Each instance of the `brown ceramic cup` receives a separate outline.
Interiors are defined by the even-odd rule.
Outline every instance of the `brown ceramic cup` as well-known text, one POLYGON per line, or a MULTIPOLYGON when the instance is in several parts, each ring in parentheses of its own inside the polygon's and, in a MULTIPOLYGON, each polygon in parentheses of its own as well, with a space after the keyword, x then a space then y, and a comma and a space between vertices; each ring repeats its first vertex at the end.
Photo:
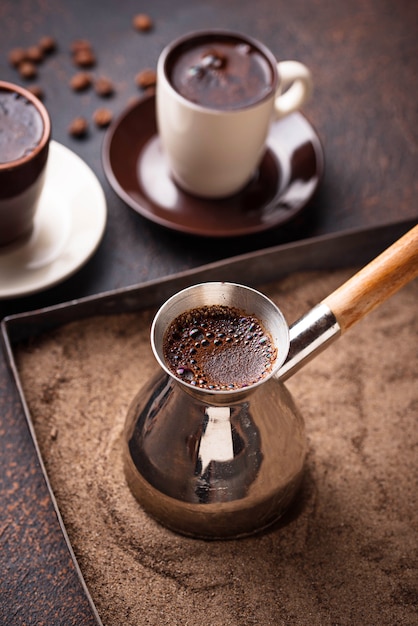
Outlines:
POLYGON ((48 112, 40 100, 23 87, 0 80, 0 246, 13 243, 30 234, 33 227, 35 214, 45 179, 51 133, 51 124, 48 112))

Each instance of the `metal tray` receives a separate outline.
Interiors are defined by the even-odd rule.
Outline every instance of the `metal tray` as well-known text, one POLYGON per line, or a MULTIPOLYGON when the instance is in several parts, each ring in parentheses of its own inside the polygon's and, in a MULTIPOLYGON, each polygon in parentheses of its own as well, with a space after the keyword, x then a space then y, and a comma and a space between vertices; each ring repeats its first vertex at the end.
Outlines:
MULTIPOLYGON (((45 557, 38 566, 36 559, 33 567, 43 569, 36 583, 22 571, 33 556, 32 547, 19 542, 17 553, 12 542, 4 544, 3 559, 16 564, 16 568, 9 568, 7 575, 11 577, 10 589, 22 582, 22 602, 31 599, 25 591, 38 594, 40 589, 44 598, 43 605, 38 610, 38 618, 54 619, 53 623, 78 624, 102 624, 90 595, 75 556, 46 472, 24 395, 14 355, 15 347, 21 342, 70 322, 91 316, 126 313, 159 306, 170 295, 190 284, 213 280, 240 282, 253 286, 274 281, 297 271, 337 269, 362 266, 407 231, 415 222, 408 220, 371 228, 350 230, 341 233, 313 238, 235 257, 154 281, 33 311, 6 317, 1 324, 2 343, 10 375, 10 389, 14 400, 13 415, 16 422, 24 421, 28 429, 31 445, 27 453, 36 459, 32 471, 24 477, 26 493, 34 491, 42 495, 33 501, 27 514, 20 515, 17 536, 22 536, 27 528, 43 529, 36 545, 38 552, 55 555, 55 561, 45 557), (21 551, 25 552, 22 563, 18 563, 21 551)), ((19 466, 21 451, 18 441, 13 440, 13 427, 7 437, 9 453, 15 465, 19 466)), ((9 494, 8 504, 14 500, 9 494)))

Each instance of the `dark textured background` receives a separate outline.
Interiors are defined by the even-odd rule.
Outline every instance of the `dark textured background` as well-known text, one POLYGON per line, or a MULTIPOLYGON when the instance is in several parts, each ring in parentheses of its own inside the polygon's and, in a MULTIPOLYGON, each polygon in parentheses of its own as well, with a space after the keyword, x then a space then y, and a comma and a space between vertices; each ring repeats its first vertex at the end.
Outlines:
MULTIPOLYGON (((417 4, 411 0, 349 0, 345 2, 263 0, 248 4, 235 0, 214 0, 206 2, 156 0, 150 3, 127 0, 0 0, 0 78, 25 84, 6 60, 10 48, 35 44, 43 34, 54 35, 60 48, 41 66, 38 81, 43 87, 53 126, 53 138, 73 150, 89 164, 103 185, 108 203, 108 223, 104 239, 96 255, 76 275, 60 285, 36 296, 0 303, 0 316, 147 281, 228 256, 306 237, 417 216, 417 137, 418 19, 417 4), (71 138, 66 129, 75 115, 90 115, 99 105, 106 104, 117 115, 138 92, 133 76, 144 67, 155 67, 160 50, 176 36, 197 28, 224 27, 249 33, 265 42, 279 58, 296 58, 311 66, 315 81, 314 99, 303 109, 324 143, 327 174, 314 200, 294 223, 262 235, 230 240, 206 240, 167 231, 137 215, 117 197, 105 179, 101 164, 103 132, 91 127, 90 137, 82 141, 71 138), (106 103, 90 92, 82 95, 73 93, 67 83, 75 70, 70 61, 69 46, 74 39, 89 38, 99 59, 95 73, 105 74, 114 81, 118 93, 106 103), (138 12, 150 13, 156 25, 152 32, 139 34, 131 28, 131 18, 138 12)), ((28 431, 21 415, 19 400, 2 360, 0 364, 0 544, 0 624, 90 624, 94 622, 62 538, 28 431)))

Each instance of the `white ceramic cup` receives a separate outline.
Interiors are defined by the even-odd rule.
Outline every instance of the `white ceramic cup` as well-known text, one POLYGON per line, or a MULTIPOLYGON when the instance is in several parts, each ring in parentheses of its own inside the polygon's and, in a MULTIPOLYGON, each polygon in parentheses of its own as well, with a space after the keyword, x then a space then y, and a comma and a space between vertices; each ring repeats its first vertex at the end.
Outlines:
MULTIPOLYGON (((159 56, 157 72, 156 107, 158 130, 163 149, 174 180, 183 190, 198 196, 210 198, 224 197, 238 192, 250 181, 264 153, 270 126, 274 120, 298 110, 308 99, 312 91, 312 78, 309 69, 298 61, 277 62, 272 53, 261 43, 248 36, 237 33, 216 30, 190 33, 167 46, 159 56), (199 46, 201 60, 191 65, 182 74, 206 72, 214 55, 215 65, 209 68, 215 83, 221 75, 216 65, 229 64, 228 49, 237 47, 248 54, 256 54, 263 66, 265 74, 264 84, 252 101, 244 99, 241 103, 235 103, 232 108, 228 98, 215 106, 203 103, 200 97, 193 102, 176 80, 174 72, 179 70, 179 59, 199 46), (218 45, 224 46, 221 53, 217 53, 218 45), (200 46, 209 51, 201 54, 200 46)), ((241 81, 243 89, 250 82, 246 75, 231 80, 241 81)), ((207 85, 206 96, 211 87, 207 85)))

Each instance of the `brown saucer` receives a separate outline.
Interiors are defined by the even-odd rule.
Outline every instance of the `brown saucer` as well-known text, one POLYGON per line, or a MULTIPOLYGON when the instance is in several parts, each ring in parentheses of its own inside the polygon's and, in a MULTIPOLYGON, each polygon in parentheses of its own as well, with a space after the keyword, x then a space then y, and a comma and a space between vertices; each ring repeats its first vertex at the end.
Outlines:
POLYGON ((190 234, 213 237, 241 236, 266 230, 291 220, 304 208, 315 192, 323 172, 323 150, 316 132, 301 113, 294 113, 273 124, 269 137, 267 150, 253 179, 241 192, 224 199, 210 200, 199 198, 185 192, 176 185, 172 178, 158 138, 155 115, 155 96, 151 95, 134 103, 112 124, 105 137, 102 156, 105 174, 116 193, 132 208, 146 218, 168 228, 190 234))

